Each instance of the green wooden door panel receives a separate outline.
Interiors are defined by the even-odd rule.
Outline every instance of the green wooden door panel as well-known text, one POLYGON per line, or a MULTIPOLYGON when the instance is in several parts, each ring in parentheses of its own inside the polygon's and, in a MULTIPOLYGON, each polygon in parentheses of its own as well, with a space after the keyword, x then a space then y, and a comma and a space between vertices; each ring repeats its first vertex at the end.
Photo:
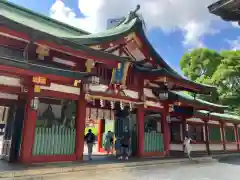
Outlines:
POLYGON ((234 128, 232 127, 225 127, 225 137, 227 142, 235 142, 235 135, 234 128))
POLYGON ((209 140, 212 141, 217 141, 217 142, 221 141, 221 135, 220 126, 210 126, 209 129, 209 140))

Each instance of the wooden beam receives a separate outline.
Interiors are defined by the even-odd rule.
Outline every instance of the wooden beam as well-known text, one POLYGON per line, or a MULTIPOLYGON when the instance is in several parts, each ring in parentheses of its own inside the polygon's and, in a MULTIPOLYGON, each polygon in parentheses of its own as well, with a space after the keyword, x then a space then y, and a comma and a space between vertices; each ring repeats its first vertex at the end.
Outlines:
POLYGON ((9 72, 19 75, 20 76, 24 75, 23 76, 29 75, 27 76, 40 76, 45 77, 51 80, 61 81, 63 83, 69 84, 73 83, 74 79, 69 78, 62 76, 58 76, 54 74, 45 74, 37 72, 34 72, 30 70, 27 70, 13 67, 4 65, 0 65, 0 69, 4 72, 10 73, 9 72))
POLYGON ((6 99, 0 98, 0 106, 4 106, 8 107, 16 103, 18 101, 16 100, 10 99, 6 99))
POLYGON ((0 36, 0 45, 3 46, 8 46, 15 47, 20 49, 24 49, 25 48, 27 43, 25 42, 13 39, 12 38, 1 35, 0 36))
POLYGON ((0 83, 0 92, 4 93, 15 94, 21 93, 21 87, 12 86, 2 85, 0 83))
MULTIPOLYGON (((35 42, 35 44, 49 47, 51 49, 66 54, 80 58, 89 59, 91 59, 102 62, 108 65, 109 66, 116 68, 118 66, 118 62, 113 60, 107 60, 101 57, 96 55, 90 54, 82 50, 74 50, 70 47, 65 46, 63 45, 59 45, 52 42, 49 42, 45 40, 39 40, 35 42)), ((14 31, 6 27, 2 26, 0 26, 0 32, 15 37, 24 41, 30 42, 31 40, 31 39, 26 33, 22 33, 14 31)))

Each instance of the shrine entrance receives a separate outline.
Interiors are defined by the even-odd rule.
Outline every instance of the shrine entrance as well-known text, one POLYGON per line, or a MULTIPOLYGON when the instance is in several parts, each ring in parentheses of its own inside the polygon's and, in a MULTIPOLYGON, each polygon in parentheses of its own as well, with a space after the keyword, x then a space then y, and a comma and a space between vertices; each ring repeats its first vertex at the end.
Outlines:
MULTIPOLYGON (((107 132, 110 131, 113 133, 114 137, 114 143, 116 139, 116 137, 121 137, 123 134, 124 130, 130 131, 129 132, 131 136, 131 141, 130 154, 135 155, 136 153, 136 110, 131 107, 131 105, 127 104, 123 104, 119 102, 112 102, 106 101, 105 104, 109 103, 110 107, 110 108, 97 107, 95 101, 95 106, 93 107, 88 107, 87 110, 87 116, 85 127, 85 134, 87 133, 90 128, 92 131, 96 136, 96 145, 93 149, 93 156, 96 155, 105 155, 104 144, 104 142, 107 132)), ((87 149, 85 144, 84 155, 88 154, 87 153, 87 149)), ((115 152, 115 150, 113 147, 113 152, 115 152)))
POLYGON ((2 126, 4 125, 1 130, 1 144, 2 142, 1 156, 2 160, 5 160, 9 162, 15 162, 19 160, 20 154, 21 142, 23 125, 25 112, 26 98, 22 97, 18 99, 17 103, 13 104, 12 105, 8 107, 4 107, 4 112, 2 126))

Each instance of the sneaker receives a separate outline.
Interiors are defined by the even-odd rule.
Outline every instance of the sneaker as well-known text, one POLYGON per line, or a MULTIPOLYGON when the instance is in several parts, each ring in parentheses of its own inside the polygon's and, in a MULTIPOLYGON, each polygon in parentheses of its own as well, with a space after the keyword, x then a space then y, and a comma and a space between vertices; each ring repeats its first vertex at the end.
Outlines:
POLYGON ((128 157, 125 157, 125 160, 128 160, 128 157))
POLYGON ((117 159, 122 160, 124 158, 121 156, 117 159))

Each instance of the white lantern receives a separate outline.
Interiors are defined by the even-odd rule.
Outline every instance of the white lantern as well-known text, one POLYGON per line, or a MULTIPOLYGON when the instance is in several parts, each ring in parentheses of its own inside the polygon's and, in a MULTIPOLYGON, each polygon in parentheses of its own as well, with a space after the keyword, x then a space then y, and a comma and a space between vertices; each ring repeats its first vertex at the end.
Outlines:
POLYGON ((166 92, 162 92, 164 93, 159 93, 159 96, 160 100, 164 100, 168 99, 168 93, 166 92))

